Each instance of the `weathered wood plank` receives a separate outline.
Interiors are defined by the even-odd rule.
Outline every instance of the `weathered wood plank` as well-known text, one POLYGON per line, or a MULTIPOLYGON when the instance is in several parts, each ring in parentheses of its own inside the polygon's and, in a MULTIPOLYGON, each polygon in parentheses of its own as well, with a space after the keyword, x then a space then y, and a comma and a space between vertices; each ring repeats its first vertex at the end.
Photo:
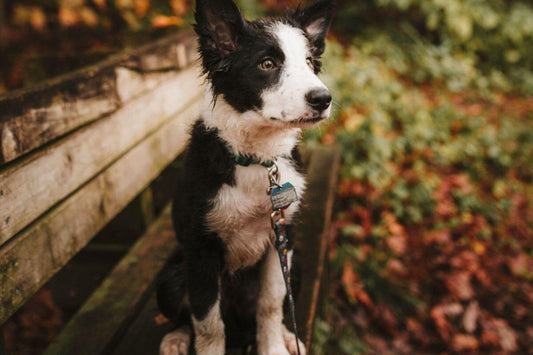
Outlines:
POLYGON ((184 107, 195 97, 201 93, 201 82, 198 65, 173 75, 172 78, 162 83, 153 90, 132 101, 118 111, 83 128, 49 146, 8 169, 0 174, 0 245, 5 242, 55 204, 64 198, 86 181, 94 176, 151 132, 164 123, 173 114, 184 107))
POLYGON ((170 321, 166 321, 160 317, 160 313, 156 302, 155 292, 151 292, 149 300, 127 330, 125 335, 116 348, 111 353, 117 355, 125 354, 132 355, 158 354, 161 339, 169 332, 176 328, 170 321))
POLYGON ((320 146, 313 151, 308 168, 307 191, 304 197, 304 204, 302 209, 300 222, 297 227, 297 241, 296 247, 302 257, 301 282, 301 287, 297 301, 297 322, 300 337, 305 343, 308 350, 311 346, 314 322, 316 315, 317 308, 320 302, 319 295, 326 255, 327 243, 331 226, 331 219, 340 160, 340 155, 336 148, 320 146))
POLYGON ((198 117, 200 102, 196 102, 148 137, 75 193, 57 205, 0 249, 0 325, 74 255, 107 223, 116 215, 158 175, 184 148, 187 142, 189 126, 198 117))
MULTIPOLYGON (((109 353, 115 355, 135 355, 158 354, 161 339, 169 332, 173 331, 175 327, 170 321, 166 321, 160 314, 156 301, 155 290, 149 293, 149 299, 137 317, 132 321, 120 343, 109 353)), ((245 349, 234 349, 226 350, 226 355, 246 355, 251 353, 245 349)))
POLYGON ((105 280, 96 290, 67 325, 64 331, 58 336, 44 353, 45 355, 78 354, 99 354, 107 351, 113 346, 147 300, 149 290, 154 281, 157 274, 162 268, 174 250, 176 245, 170 217, 170 206, 168 206, 157 220, 139 240, 105 280))
POLYGON ((0 166, 21 156, 75 129, 117 109, 133 96, 133 88, 127 89, 129 95, 123 95, 121 80, 124 73, 121 68, 127 67, 145 75, 139 77, 136 94, 151 87, 164 74, 146 74, 146 72, 175 70, 185 67, 196 59, 195 38, 189 30, 146 46, 121 53, 95 65, 45 82, 27 89, 18 90, 0 97, 0 166))

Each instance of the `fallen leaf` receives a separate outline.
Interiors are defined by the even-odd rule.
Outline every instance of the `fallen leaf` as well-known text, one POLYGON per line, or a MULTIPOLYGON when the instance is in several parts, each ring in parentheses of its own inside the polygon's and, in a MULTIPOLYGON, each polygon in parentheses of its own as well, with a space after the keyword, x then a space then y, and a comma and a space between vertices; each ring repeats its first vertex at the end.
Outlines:
POLYGON ((453 329, 446 318, 444 308, 445 310, 445 305, 437 305, 431 310, 430 315, 431 318, 435 324, 438 332, 442 339, 447 342, 449 340, 451 333, 453 329))
POLYGON ((450 274, 445 278, 445 282, 447 287, 451 294, 452 294, 461 300, 468 300, 474 297, 474 291, 471 282, 471 276, 470 272, 466 271, 457 271, 450 274))
POLYGON ((158 15, 153 18, 151 22, 154 27, 159 28, 171 26, 178 26, 182 24, 184 20, 180 17, 174 16, 170 16, 158 15))
POLYGON ((165 324, 169 322, 169 319, 167 318, 162 314, 158 314, 155 318, 154 316, 154 322, 159 326, 165 324))
POLYGON ((500 345, 504 351, 512 352, 516 351, 518 347, 517 342, 517 336, 515 331, 509 326, 505 320, 501 319, 498 319, 494 321, 496 328, 498 334, 500 338, 500 345))
POLYGON ((347 262, 345 262, 343 268, 343 272, 341 280, 344 290, 349 298, 353 301, 357 300, 357 295, 359 291, 358 283, 359 279, 358 275, 354 271, 352 266, 347 262))
POLYGON ((480 309, 477 301, 471 301, 465 310, 464 314, 462 324, 463 322, 463 327, 468 333, 472 333, 476 330, 477 320, 479 316, 480 309))
POLYGON ((452 349, 458 352, 465 351, 472 351, 477 349, 479 345, 478 341, 475 337, 471 335, 461 334, 455 334, 452 341, 452 349))

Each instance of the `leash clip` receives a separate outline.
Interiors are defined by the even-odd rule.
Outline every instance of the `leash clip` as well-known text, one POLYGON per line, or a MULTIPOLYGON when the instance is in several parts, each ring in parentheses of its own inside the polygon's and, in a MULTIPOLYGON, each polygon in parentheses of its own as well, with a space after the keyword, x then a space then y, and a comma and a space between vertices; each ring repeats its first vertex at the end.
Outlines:
POLYGON ((275 161, 273 161, 273 165, 271 167, 267 168, 269 181, 269 187, 267 190, 267 194, 270 195, 272 191, 275 187, 281 188, 282 187, 279 182, 281 177, 280 174, 279 169, 275 161))
POLYGON ((279 222, 281 220, 282 223, 284 223, 284 214, 282 210, 274 210, 271 214, 270 216, 272 229, 275 231, 276 229, 277 222, 279 222))

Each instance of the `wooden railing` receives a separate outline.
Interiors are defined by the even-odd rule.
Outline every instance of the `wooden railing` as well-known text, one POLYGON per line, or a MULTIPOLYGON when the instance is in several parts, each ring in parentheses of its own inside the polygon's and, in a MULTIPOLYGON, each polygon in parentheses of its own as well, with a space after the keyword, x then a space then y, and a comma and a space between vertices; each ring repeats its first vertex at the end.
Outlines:
POLYGON ((183 150, 187 142, 188 124, 198 116, 202 82, 198 67, 194 62, 196 55, 194 38, 190 32, 174 36, 151 45, 116 57, 97 65, 30 89, 17 92, 0 98, 0 130, 1 134, 0 189, 0 325, 73 256, 108 222, 121 210, 183 150))

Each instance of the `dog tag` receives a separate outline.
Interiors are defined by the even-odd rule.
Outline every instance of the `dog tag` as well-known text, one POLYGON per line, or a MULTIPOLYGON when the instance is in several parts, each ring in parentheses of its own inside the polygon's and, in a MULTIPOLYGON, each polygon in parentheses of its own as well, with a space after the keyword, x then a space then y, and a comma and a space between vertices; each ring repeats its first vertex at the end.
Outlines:
POLYGON ((273 211, 277 210, 284 209, 290 206, 293 202, 298 201, 297 191, 291 183, 287 182, 282 185, 281 187, 277 187, 273 188, 270 194, 272 205, 273 211))

